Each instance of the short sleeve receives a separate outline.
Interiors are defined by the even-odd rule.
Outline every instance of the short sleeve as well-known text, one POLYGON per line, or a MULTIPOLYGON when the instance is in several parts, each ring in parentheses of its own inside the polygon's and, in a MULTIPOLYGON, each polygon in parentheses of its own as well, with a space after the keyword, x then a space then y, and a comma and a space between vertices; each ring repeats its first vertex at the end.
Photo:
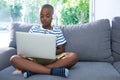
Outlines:
POLYGON ((35 26, 31 27, 31 29, 29 31, 29 33, 37 32, 41 31, 40 30, 39 26, 35 26))
POLYGON ((56 42, 57 46, 65 44, 67 42, 61 30, 62 29, 58 29, 58 32, 56 36, 57 38, 56 42))

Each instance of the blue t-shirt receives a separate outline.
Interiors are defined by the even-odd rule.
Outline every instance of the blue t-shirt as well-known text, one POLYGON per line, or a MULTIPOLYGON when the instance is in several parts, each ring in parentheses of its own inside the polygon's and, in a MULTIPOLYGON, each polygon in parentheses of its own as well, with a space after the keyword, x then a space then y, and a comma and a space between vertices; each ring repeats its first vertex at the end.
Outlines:
POLYGON ((60 28, 56 27, 53 27, 53 30, 44 29, 43 27, 38 26, 34 26, 28 31, 31 33, 39 33, 48 34, 52 34, 56 36, 56 46, 58 46, 66 43, 66 41, 65 37, 64 37, 62 32, 60 28))

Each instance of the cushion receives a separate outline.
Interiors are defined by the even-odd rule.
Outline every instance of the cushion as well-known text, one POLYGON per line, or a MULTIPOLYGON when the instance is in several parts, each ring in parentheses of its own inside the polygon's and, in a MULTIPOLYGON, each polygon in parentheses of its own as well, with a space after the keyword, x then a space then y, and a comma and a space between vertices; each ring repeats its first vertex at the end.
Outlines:
POLYGON ((16 31, 28 32, 29 30, 32 26, 32 24, 26 24, 16 23, 12 23, 11 26, 11 33, 10 40, 9 47, 13 47, 16 48, 16 31))
POLYGON ((120 73, 120 61, 116 62, 113 64, 117 71, 120 73))
POLYGON ((114 59, 112 58, 111 57, 111 53, 110 40, 110 24, 108 19, 103 19, 99 20, 89 23, 78 25, 65 26, 61 26, 61 28, 67 41, 67 43, 65 49, 68 52, 73 52, 77 53, 78 56, 80 60, 97 60, 99 61, 111 58, 111 59, 114 59))
MULTIPOLYGON (((115 68, 109 63, 105 62, 78 62, 75 66, 70 69, 70 73, 68 77, 66 78, 57 76, 45 75, 40 74, 32 76, 26 79, 27 80, 120 80, 120 76, 119 72, 117 72, 115 68)), ((24 76, 19 74, 14 75, 12 74, 15 69, 13 67, 9 67, 5 69, 0 72, 0 79, 3 80, 26 80, 22 77, 24 76)))
POLYGON ((116 58, 114 59, 119 60, 120 60, 120 17, 114 17, 112 21, 112 51, 114 55, 116 58))

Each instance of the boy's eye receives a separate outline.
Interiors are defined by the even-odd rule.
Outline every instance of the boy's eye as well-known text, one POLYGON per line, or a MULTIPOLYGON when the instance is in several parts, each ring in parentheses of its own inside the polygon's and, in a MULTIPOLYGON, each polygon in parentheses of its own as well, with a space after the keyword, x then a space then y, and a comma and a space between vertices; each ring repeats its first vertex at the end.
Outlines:
POLYGON ((47 17, 50 17, 50 15, 47 15, 47 17))
POLYGON ((40 15, 41 18, 46 17, 48 17, 49 19, 50 15, 40 15))

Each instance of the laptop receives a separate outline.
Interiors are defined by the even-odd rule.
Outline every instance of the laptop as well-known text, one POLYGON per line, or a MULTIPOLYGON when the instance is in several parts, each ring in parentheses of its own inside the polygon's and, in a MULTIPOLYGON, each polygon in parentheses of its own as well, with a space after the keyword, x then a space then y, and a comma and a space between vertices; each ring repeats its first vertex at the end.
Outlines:
POLYGON ((16 32, 16 38, 17 50, 20 54, 21 55, 24 57, 32 57, 39 58, 52 59, 56 59, 56 39, 55 35, 49 34, 34 33, 22 32, 16 32))

